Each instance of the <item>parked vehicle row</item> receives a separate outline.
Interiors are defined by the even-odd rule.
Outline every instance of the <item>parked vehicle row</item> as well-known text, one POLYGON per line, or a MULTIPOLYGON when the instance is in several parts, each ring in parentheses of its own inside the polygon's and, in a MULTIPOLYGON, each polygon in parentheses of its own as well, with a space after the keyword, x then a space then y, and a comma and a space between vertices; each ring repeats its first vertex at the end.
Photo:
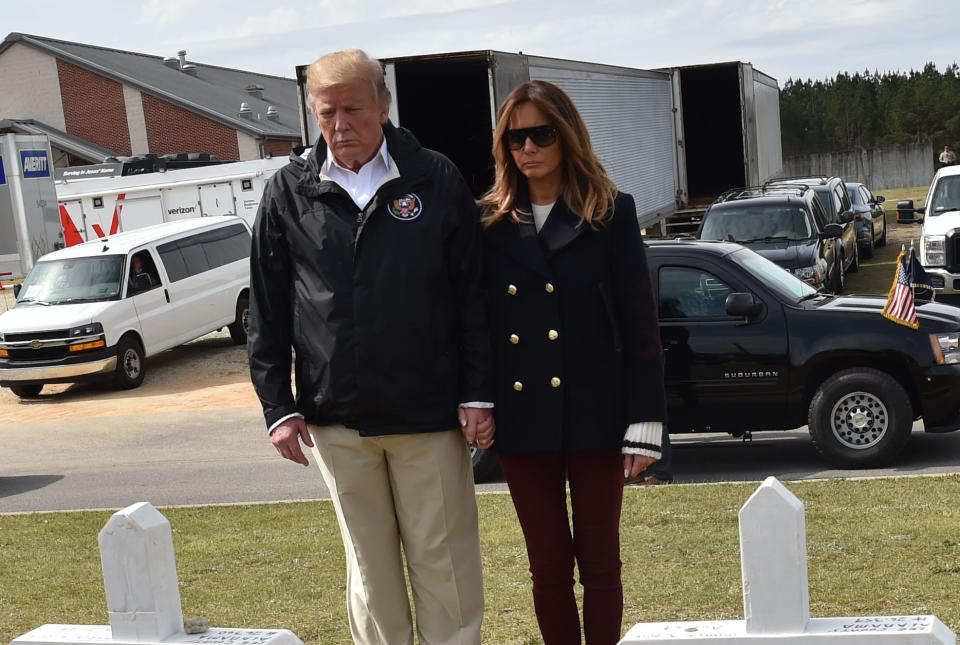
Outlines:
POLYGON ((699 239, 734 241, 744 244, 775 262, 812 286, 839 293, 844 290, 846 273, 853 273, 859 270, 861 248, 865 257, 873 257, 873 248, 886 243, 886 224, 882 196, 875 197, 863 184, 854 183, 846 184, 837 177, 813 176, 775 179, 755 187, 739 188, 725 192, 712 204, 703 217, 697 235, 699 239))

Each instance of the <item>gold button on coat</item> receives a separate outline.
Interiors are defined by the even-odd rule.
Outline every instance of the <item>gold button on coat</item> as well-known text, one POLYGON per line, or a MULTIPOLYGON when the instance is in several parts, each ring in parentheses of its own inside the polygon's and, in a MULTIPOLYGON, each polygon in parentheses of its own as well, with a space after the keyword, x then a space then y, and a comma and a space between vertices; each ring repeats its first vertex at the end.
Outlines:
POLYGON ((561 380, 557 377, 553 377, 550 382, 552 386, 552 387, 557 388, 561 385, 561 380))
POLYGON ((510 343, 515 344, 519 343, 519 338, 520 337, 515 334, 510 334, 509 339, 510 343))
POLYGON ((549 340, 554 341, 552 340, 556 340, 559 336, 559 333, 555 330, 551 329, 552 330, 549 330, 547 335, 549 340))
POLYGON ((523 386, 522 382, 516 381, 513 385, 513 389, 516 391, 522 391, 523 387, 523 386))
POLYGON ((545 286, 545 291, 548 293, 553 293, 554 291, 554 286, 550 283, 546 283, 545 286))
POLYGON ((516 295, 517 293, 517 287, 514 285, 510 284, 507 288, 507 293, 510 295, 516 295))

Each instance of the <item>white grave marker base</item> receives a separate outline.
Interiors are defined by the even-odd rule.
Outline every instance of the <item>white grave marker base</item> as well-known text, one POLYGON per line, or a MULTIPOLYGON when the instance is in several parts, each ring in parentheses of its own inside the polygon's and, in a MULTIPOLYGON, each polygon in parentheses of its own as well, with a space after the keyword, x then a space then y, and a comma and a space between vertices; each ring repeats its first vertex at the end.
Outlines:
POLYGON ((638 624, 631 628, 620 642, 621 645, 663 645, 680 641, 687 644, 733 645, 743 643, 754 645, 830 645, 865 645, 873 643, 897 643, 901 645, 923 645, 956 644, 956 637, 937 617, 926 616, 885 617, 811 618, 804 632, 797 634, 748 634, 744 620, 659 623, 638 624))
POLYGON ((896 643, 900 645, 957 645, 956 636, 937 617, 928 615, 910 616, 831 618, 810 618, 808 588, 804 507, 802 503, 773 477, 768 477, 743 506, 739 514, 742 576, 745 620, 731 621, 669 622, 638 624, 628 631, 619 645, 659 645, 681 641, 689 645, 703 643, 715 645, 761 644, 780 645, 860 645, 896 643))
POLYGON ((290 630, 209 628, 205 633, 193 634, 177 633, 162 641, 118 640, 112 638, 112 631, 110 625, 88 625, 46 624, 13 640, 10 645, 107 645, 173 645, 186 644, 209 645, 303 645, 299 638, 290 630))

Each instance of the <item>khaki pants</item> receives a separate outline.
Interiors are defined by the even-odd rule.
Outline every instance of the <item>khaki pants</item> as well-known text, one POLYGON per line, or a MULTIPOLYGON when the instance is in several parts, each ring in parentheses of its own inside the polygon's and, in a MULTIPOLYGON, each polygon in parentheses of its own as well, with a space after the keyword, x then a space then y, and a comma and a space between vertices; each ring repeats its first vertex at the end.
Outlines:
POLYGON ((414 645, 413 630, 401 551, 406 558, 416 614, 417 635, 422 645, 479 645, 483 606, 483 595, 477 512, 471 462, 460 430, 420 434, 362 437, 355 431, 339 426, 308 426, 315 445, 313 452, 332 497, 340 527, 346 556, 348 617, 354 642, 359 645, 414 645))

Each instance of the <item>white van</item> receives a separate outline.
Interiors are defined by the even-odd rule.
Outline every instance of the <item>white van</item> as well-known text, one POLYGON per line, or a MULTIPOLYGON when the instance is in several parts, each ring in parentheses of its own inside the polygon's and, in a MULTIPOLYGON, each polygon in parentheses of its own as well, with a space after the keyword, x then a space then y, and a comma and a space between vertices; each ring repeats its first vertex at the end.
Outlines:
POLYGON ((145 377, 145 358, 227 326, 235 343, 246 343, 249 288, 250 227, 237 216, 219 216, 176 221, 122 233, 59 250, 40 258, 17 292, 16 306, 0 316, 0 386, 11 388, 20 397, 37 396, 45 383, 75 382, 95 378, 112 377, 120 388, 136 388, 145 377))

